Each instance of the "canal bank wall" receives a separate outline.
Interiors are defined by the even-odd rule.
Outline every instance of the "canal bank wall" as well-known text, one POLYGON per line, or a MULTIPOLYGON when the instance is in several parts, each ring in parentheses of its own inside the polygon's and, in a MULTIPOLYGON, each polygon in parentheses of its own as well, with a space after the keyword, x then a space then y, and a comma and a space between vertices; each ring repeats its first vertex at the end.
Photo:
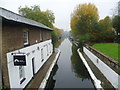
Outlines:
POLYGON ((48 80, 55 65, 59 57, 60 53, 61 53, 59 49, 55 49, 59 51, 56 52, 58 52, 52 63, 49 68, 46 75, 45 76, 42 82, 39 87, 39 89, 44 89, 46 86, 48 80))
POLYGON ((83 51, 90 59, 94 64, 102 73, 113 86, 115 88, 116 88, 120 89, 119 81, 120 79, 120 75, 117 74, 119 73, 117 73, 107 65, 99 58, 90 51, 85 47, 83 47, 83 51))
POLYGON ((93 80, 94 86, 95 84, 96 89, 100 88, 103 89, 101 85, 101 81, 97 79, 93 72, 92 71, 89 65, 88 64, 80 51, 80 49, 77 50, 77 51, 83 62, 88 71, 90 75, 92 80, 93 80))

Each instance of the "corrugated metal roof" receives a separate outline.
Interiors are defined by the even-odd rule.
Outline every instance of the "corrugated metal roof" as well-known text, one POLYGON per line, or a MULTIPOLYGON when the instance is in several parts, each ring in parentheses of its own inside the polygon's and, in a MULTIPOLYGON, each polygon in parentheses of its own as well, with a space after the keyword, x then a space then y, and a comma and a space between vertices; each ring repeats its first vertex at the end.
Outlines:
POLYGON ((52 29, 40 23, 30 19, 24 17, 20 15, 5 9, 0 7, 0 16, 4 17, 6 19, 18 22, 28 24, 30 25, 39 27, 44 28, 49 30, 53 30, 52 29))

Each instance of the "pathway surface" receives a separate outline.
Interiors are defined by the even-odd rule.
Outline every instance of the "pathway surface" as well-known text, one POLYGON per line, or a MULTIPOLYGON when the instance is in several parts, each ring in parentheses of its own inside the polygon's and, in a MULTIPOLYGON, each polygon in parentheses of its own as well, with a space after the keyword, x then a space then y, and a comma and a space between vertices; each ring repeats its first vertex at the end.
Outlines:
POLYGON ((50 66, 55 58, 55 56, 56 56, 58 52, 54 52, 52 55, 42 67, 34 77, 32 80, 26 88, 26 89, 29 88, 39 88, 40 85, 46 75, 47 72, 50 66))

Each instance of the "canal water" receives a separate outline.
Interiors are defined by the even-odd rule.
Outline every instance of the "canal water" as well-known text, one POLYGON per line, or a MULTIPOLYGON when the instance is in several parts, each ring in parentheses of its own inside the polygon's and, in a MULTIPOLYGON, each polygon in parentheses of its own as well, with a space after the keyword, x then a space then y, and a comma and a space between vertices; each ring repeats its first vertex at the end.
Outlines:
POLYGON ((54 88, 52 89, 59 88, 94 88, 94 86, 91 80, 87 70, 84 65, 77 52, 77 47, 68 40, 70 39, 66 39, 63 41, 62 42, 58 48, 60 49, 61 53, 57 62, 57 63, 54 68, 50 78, 47 84, 46 88, 54 88))

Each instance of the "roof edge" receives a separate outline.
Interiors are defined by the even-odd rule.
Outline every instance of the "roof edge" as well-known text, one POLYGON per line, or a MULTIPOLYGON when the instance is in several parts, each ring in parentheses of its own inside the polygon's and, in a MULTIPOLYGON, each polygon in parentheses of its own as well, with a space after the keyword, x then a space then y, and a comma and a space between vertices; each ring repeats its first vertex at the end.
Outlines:
POLYGON ((43 24, 33 20, 26 18, 25 17, 20 15, 8 10, 1 7, 0 8, 0 16, 4 17, 6 19, 11 20, 16 22, 23 23, 34 26, 44 28, 50 30, 54 30, 48 27, 43 24))

